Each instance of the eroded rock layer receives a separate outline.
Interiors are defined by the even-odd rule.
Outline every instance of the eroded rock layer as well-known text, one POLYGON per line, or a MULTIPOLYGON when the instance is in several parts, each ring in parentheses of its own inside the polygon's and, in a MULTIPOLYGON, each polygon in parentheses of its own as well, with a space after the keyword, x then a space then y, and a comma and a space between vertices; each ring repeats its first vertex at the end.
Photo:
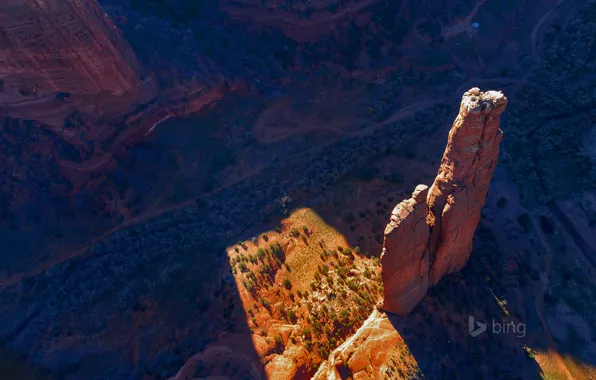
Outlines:
POLYGON ((419 185, 411 198, 397 205, 385 230, 385 240, 382 257, 384 291, 383 310, 399 314, 407 314, 419 303, 430 286, 436 285, 444 275, 461 270, 467 262, 471 253, 473 236, 480 219, 480 215, 497 161, 502 132, 499 128, 499 119, 508 101, 502 93, 494 91, 482 92, 476 87, 464 94, 458 115, 452 127, 437 177, 430 189, 423 185, 419 185))
POLYGON ((184 81, 157 81, 150 66, 141 68, 135 53, 96 0, 8 0, 0 2, 0 152, 0 173, 4 174, 0 194, 0 222, 8 221, 15 227, 30 221, 64 219, 57 215, 83 211, 75 205, 76 199, 85 198, 90 215, 115 219, 127 213, 129 200, 113 202, 125 198, 123 189, 114 192, 113 173, 123 169, 130 147, 145 141, 161 122, 172 117, 189 115, 222 98, 224 93, 238 88, 234 82, 228 81, 209 60, 198 57, 194 67, 203 74, 184 81), (40 195, 49 192, 52 197, 40 195))
MULTIPOLYGON (((21 0, 3 0, 0 5, 0 79, 4 82, 6 91, 13 86, 24 95, 39 95, 60 92, 76 94, 94 94, 101 93, 122 94, 137 86, 140 80, 139 68, 134 54, 129 46, 95 0, 82 1, 76 0, 25 1, 21 0)), ((10 99, 1 99, 5 102, 10 99)))

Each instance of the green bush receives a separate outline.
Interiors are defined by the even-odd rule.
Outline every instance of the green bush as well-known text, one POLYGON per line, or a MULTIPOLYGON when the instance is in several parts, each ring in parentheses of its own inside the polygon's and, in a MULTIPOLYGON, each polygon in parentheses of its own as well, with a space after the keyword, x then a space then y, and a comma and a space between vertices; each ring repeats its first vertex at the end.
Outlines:
POLYGON ((290 280, 286 278, 286 279, 283 280, 283 284, 286 289, 289 290, 292 288, 292 285, 290 280))

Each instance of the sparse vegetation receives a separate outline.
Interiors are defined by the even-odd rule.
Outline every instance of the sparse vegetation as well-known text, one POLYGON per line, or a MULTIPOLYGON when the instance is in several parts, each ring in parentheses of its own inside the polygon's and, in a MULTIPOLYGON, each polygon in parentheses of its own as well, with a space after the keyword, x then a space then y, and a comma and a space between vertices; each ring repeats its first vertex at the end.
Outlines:
MULTIPOLYGON (((295 324, 300 326, 300 336, 291 335, 289 339, 294 344, 301 344, 319 357, 315 363, 327 358, 330 352, 350 334, 354 332, 371 311, 381 295, 380 277, 374 273, 380 269, 378 260, 362 257, 360 247, 351 248, 342 241, 336 240, 337 232, 326 232, 330 227, 298 224, 299 227, 289 224, 286 232, 269 240, 268 246, 250 248, 244 255, 231 254, 230 264, 246 277, 242 280, 249 292, 251 299, 258 300, 247 313, 251 319, 253 327, 265 328, 272 323, 295 324), (262 321, 258 320, 255 310, 259 305, 266 309, 270 318, 262 321), (306 237, 319 244, 296 244, 294 239, 299 236, 306 237), (305 264, 292 264, 298 266, 290 271, 290 263, 297 263, 299 259, 303 259, 305 264), (285 252, 283 247, 292 241, 291 249, 285 252), (337 250, 324 247, 336 246, 337 250), (275 285, 275 278, 281 283, 275 285), (271 310, 271 304, 277 305, 271 310)), ((278 338, 274 337, 277 347, 281 347, 278 338)), ((308 213, 303 213, 304 217, 310 217, 308 213)))

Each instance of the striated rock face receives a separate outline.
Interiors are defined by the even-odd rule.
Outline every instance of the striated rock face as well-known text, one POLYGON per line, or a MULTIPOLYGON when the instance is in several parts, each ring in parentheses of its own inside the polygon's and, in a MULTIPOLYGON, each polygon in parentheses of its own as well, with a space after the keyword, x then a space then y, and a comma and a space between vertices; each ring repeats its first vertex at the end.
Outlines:
POLYGON ((4 173, 0 191, 0 223, 7 221, 16 226, 31 220, 52 220, 52 215, 83 211, 75 205, 77 199, 88 198, 86 209, 93 215, 118 218, 121 212, 128 213, 127 200, 116 202, 112 199, 125 198, 123 188, 118 197, 113 191, 114 185, 109 174, 121 170, 128 148, 146 140, 161 122, 171 117, 186 116, 222 98, 224 93, 238 89, 236 83, 227 80, 208 59, 197 59, 195 67, 202 74, 185 81, 158 82, 150 66, 144 74, 131 47, 95 0, 0 0, 0 152, 0 173, 4 173), (41 199, 46 192, 51 192, 53 200, 41 199), (29 213, 34 208, 46 211, 41 215, 36 211, 29 213))
MULTIPOLYGON (((0 78, 3 82, 6 91, 13 87, 24 96, 41 95, 59 92, 73 94, 90 94, 107 93, 119 95, 130 91, 140 83, 139 67, 133 52, 95 0, 53 0, 45 1, 3 0, 0 5, 0 78)), ((0 103, 11 101, 6 94, 0 94, 0 103)))
POLYGON ((499 128, 499 119, 508 101, 502 93, 494 91, 482 92, 475 87, 464 94, 458 115, 449 134, 448 142, 437 177, 430 189, 423 185, 418 186, 410 199, 401 202, 395 208, 385 231, 385 242, 381 259, 384 288, 383 310, 399 314, 408 314, 424 296, 429 287, 437 284, 444 275, 461 270, 468 261, 472 248, 472 241, 497 161, 502 132, 499 128))
POLYGON ((424 254, 430 234, 430 229, 426 222, 427 214, 426 200, 428 193, 428 186, 418 185, 411 198, 403 201, 396 206, 392 213, 391 220, 385 230, 385 242, 381 258, 382 270, 382 280, 386 291, 384 305, 385 309, 400 313, 409 311, 403 307, 417 303, 426 293, 429 284, 428 277, 430 267, 429 256, 424 254), (399 252, 399 254, 390 254, 386 252, 399 252))
POLYGON ((437 177, 430 189, 427 201, 429 209, 427 220, 432 229, 429 251, 431 263, 431 285, 435 285, 446 274, 460 271, 467 263, 472 247, 472 240, 480 218, 481 210, 485 203, 487 193, 498 159, 499 147, 503 134, 499 127, 500 116, 506 107, 507 100, 503 94, 495 91, 481 92, 477 87, 464 94, 459 113, 449 134, 449 138, 437 177))

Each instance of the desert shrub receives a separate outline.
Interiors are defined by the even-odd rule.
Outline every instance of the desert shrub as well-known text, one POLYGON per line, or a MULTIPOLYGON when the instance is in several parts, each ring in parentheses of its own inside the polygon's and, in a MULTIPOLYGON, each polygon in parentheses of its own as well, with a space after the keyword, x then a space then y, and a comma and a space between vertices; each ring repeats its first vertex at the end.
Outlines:
POLYGON ((269 309, 270 307, 270 303, 267 299, 263 298, 260 298, 260 301, 264 308, 269 309))
POLYGON ((363 273, 364 277, 368 279, 370 279, 372 275, 369 269, 367 267, 363 273))
POLYGON ((263 260, 265 256, 265 250, 263 248, 259 248, 257 251, 257 255, 259 260, 262 261, 263 261, 263 260))
POLYGON ((328 276, 329 272, 329 267, 325 264, 324 264, 321 266, 320 264, 318 268, 319 272, 325 276, 328 276))
POLYGON ((283 344, 282 337, 278 334, 274 336, 274 341, 277 346, 281 346, 283 344))
POLYGON ((277 258, 282 259, 283 257, 283 251, 280 244, 277 242, 276 242, 272 244, 271 243, 269 247, 271 251, 277 258))
POLYGON ((305 327, 304 329, 303 327, 302 333, 305 338, 310 338, 311 336, 311 329, 307 327, 305 327))
POLYGON ((347 285, 349 289, 353 291, 357 291, 359 287, 359 286, 358 282, 354 279, 351 279, 347 281, 347 285))
POLYGON ((283 284, 286 289, 289 290, 292 288, 292 285, 290 280, 286 278, 286 279, 283 280, 283 284))
POLYGON ((245 281, 247 280, 243 280, 243 284, 248 291, 252 293, 255 289, 255 283, 251 280, 245 281))
POLYGON ((293 310, 289 310, 288 313, 288 319, 289 319, 291 323, 296 323, 297 319, 296 312, 293 310))

